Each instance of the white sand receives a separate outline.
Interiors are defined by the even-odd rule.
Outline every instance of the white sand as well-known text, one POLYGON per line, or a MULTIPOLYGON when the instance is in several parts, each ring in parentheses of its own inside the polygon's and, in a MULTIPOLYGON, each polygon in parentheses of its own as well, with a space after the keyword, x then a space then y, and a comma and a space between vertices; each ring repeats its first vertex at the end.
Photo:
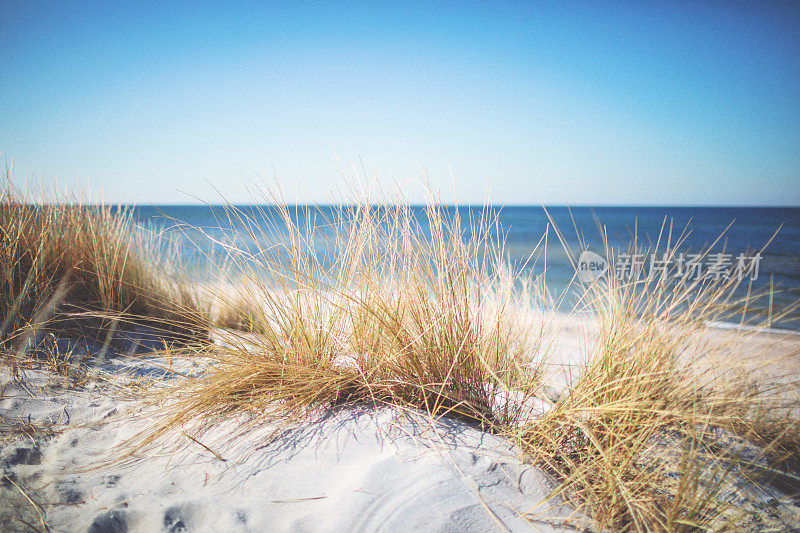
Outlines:
MULTIPOLYGON (((336 411, 270 440, 268 426, 231 440, 238 427, 218 427, 203 437, 203 446, 190 442, 178 455, 151 450, 134 462, 98 467, 96 461, 109 457, 106 451, 146 427, 147 420, 132 419, 127 413, 137 411, 138 402, 115 397, 110 389, 99 384, 82 391, 56 387, 56 377, 43 371, 26 371, 26 390, 5 376, 5 388, 0 409, 5 420, 27 420, 66 429, 53 437, 7 443, 0 449, 4 470, 33 496, 44 504, 47 524, 55 531, 427 531, 556 530, 571 511, 544 500, 555 485, 539 470, 523 463, 507 442, 458 422, 445 419, 433 424, 421 414, 404 414, 390 409, 370 410, 352 408, 336 411)), ((4 487, 3 496, 14 495, 15 486, 4 487)))

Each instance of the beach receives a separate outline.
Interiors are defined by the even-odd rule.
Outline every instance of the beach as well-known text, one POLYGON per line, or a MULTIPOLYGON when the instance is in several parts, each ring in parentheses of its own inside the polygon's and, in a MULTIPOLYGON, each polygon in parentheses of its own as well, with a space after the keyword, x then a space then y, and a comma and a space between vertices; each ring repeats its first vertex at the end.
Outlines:
MULTIPOLYGON (((2 412, 4 422, 38 428, 30 437, 2 443, 0 454, 4 473, 42 502, 46 522, 52 531, 326 531, 357 530, 410 531, 422 529, 444 531, 534 530, 562 531, 574 510, 546 498, 556 485, 550 477, 523 461, 517 449, 502 439, 446 417, 435 421, 421 412, 377 407, 354 407, 324 410, 316 419, 289 429, 258 425, 239 435, 241 420, 233 420, 205 434, 201 444, 175 434, 167 442, 184 441, 179 453, 159 446, 120 461, 127 448, 114 449, 153 422, 135 395, 103 382, 77 388, 65 386, 59 376, 41 371, 25 371, 21 387, 4 374, 2 412)), ((122 376, 163 375, 165 360, 139 362, 124 359, 110 363, 109 379, 126 381, 122 376)), ((36 511, 13 483, 3 485, 3 513, 20 512, 35 524, 36 511)))
MULTIPOLYGON (((308 421, 287 429, 236 416, 193 440, 190 427, 178 429, 151 448, 130 454, 130 440, 159 418, 146 392, 163 380, 182 379, 197 372, 199 363, 181 361, 176 365, 147 352, 111 358, 94 370, 94 378, 81 386, 71 385, 66 377, 44 370, 26 369, 15 379, 4 369, 0 409, 5 424, 25 429, 14 438, 4 437, 0 451, 4 482, 1 514, 14 513, 34 526, 41 518, 52 531, 118 532, 123 531, 417 531, 573 531, 592 526, 587 518, 559 498, 547 498, 558 485, 552 474, 533 464, 509 441, 448 417, 434 419, 420 411, 376 406, 355 406, 324 409, 308 421)), ((568 393, 567 385, 590 350, 592 324, 582 318, 557 316, 557 341, 550 350, 550 370, 546 379, 557 395, 568 393)), ((800 339, 763 334, 754 336, 733 355, 750 366, 783 355, 785 374, 798 372, 800 339)), ((800 520, 798 510, 779 489, 738 479, 733 486, 741 500, 771 508, 770 526, 788 527, 800 520)), ((708 338, 717 342, 731 332, 710 328, 708 338)))
POLYGON ((0 485, 0 532, 148 533, 153 532, 372 531, 661 533, 800 531, 800 106, 800 4, 796 2, 523 2, 445 3, 435 2, 40 3, 9 0, 0 4, 0 485))
MULTIPOLYGON (((500 219, 489 215, 478 222, 433 199, 423 208, 406 205, 332 207, 327 218, 283 204, 264 209, 225 208, 238 227, 184 226, 178 236, 140 226, 134 209, 64 203, 30 204, 11 189, 1 206, 3 293, 0 467, 3 472, 1 517, 11 530, 80 531, 491 531, 782 529, 798 523, 800 335, 774 327, 780 317, 792 321, 797 309, 771 299, 767 316, 734 275, 686 269, 682 242, 662 252, 659 267, 648 272, 618 266, 621 255, 608 243, 598 275, 556 289, 546 281, 547 271, 509 254, 500 219)), ((542 249, 557 274, 580 268, 566 242, 561 256, 542 249)), ((644 258, 647 249, 634 242, 629 249, 644 258)), ((792 261, 782 274, 793 279, 792 261)))

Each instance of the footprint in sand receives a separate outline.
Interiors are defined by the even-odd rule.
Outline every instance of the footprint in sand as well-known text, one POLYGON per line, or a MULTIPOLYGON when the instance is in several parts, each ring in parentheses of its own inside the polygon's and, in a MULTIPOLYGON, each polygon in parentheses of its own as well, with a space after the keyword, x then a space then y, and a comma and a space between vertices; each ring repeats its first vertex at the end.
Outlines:
POLYGON ((130 513, 123 509, 114 509, 97 516, 88 529, 88 533, 127 533, 129 529, 130 519, 130 513))

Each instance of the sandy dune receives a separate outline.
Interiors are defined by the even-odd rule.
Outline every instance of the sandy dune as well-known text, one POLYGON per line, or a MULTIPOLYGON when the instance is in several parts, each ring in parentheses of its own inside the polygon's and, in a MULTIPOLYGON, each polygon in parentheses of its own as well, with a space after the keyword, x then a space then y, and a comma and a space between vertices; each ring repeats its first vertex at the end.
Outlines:
MULTIPOLYGON (((69 387, 61 376, 42 370, 26 370, 21 383, 13 379, 8 368, 2 369, 0 411, 4 428, 25 429, 0 439, 0 466, 5 477, 0 487, 0 521, 4 529, 29 530, 24 522, 37 527, 41 519, 54 531, 122 532, 127 531, 538 531, 575 530, 588 523, 565 505, 547 498, 555 485, 543 471, 522 462, 518 451, 500 438, 453 420, 443 419, 433 422, 422 414, 389 409, 343 408, 328 411, 306 424, 276 434, 273 427, 258 425, 242 434, 246 420, 231 420, 209 431, 199 443, 179 434, 129 460, 102 464, 121 455, 118 446, 154 423, 153 409, 117 385, 164 374, 163 359, 112 357, 104 362, 99 376, 84 387, 69 387)), ((548 385, 556 397, 565 391, 595 336, 591 322, 577 318, 557 317, 552 326, 554 342, 543 347, 549 352, 548 385)), ((721 357, 746 357, 755 367, 765 355, 784 354, 783 376, 796 376, 799 337, 775 339, 765 334, 734 346, 721 357)), ((743 478, 732 490, 738 494, 758 493, 748 499, 760 505, 784 498, 779 491, 755 489, 743 478)), ((788 500, 780 506, 781 524, 800 523, 800 515, 788 500)), ((730 331, 709 329, 707 341, 729 343, 730 331)), ((188 374, 197 368, 177 369, 188 374)))
MULTIPOLYGON (((153 449, 131 461, 98 467, 98 462, 110 457, 106 452, 151 423, 137 401, 121 398, 105 385, 90 385, 85 391, 62 388, 54 375, 41 371, 27 371, 24 389, 6 374, 1 408, 4 419, 51 427, 56 433, 8 443, 0 449, 0 457, 5 473, 45 508, 47 524, 55 531, 415 531, 559 530, 570 510, 544 501, 554 485, 542 472, 521 462, 516 451, 501 439, 459 422, 444 420, 433 423, 421 414, 390 410, 343 409, 326 413, 314 421, 269 439, 272 429, 264 426, 231 440, 239 427, 235 421, 204 436, 202 445, 187 441, 179 453, 153 449)), ((2 488, 5 512, 17 512, 36 523, 36 512, 11 482, 2 488)))

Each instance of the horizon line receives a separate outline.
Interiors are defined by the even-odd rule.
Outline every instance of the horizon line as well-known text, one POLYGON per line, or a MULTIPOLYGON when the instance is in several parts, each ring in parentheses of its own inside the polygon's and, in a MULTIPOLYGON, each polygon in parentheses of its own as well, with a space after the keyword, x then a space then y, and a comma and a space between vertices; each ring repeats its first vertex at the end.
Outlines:
MULTIPOLYGON (((540 207, 551 208, 765 208, 788 209, 800 209, 800 204, 689 204, 599 203, 595 204, 581 203, 576 204, 560 203, 466 203, 436 202, 435 205, 450 207, 505 208, 503 207, 522 208, 540 207)), ((191 203, 163 203, 145 202, 137 203, 115 202, 88 202, 75 205, 106 206, 147 207, 223 207, 227 206, 242 207, 293 206, 316 207, 343 207, 361 205, 357 202, 287 202, 282 204, 273 202, 258 203, 246 202, 234 202, 212 203, 205 202, 191 203)), ((406 205, 410 207, 424 207, 431 204, 415 202, 404 203, 390 202, 371 202, 370 206, 406 205)), ((46 205, 56 205, 60 202, 47 202, 46 205)))

